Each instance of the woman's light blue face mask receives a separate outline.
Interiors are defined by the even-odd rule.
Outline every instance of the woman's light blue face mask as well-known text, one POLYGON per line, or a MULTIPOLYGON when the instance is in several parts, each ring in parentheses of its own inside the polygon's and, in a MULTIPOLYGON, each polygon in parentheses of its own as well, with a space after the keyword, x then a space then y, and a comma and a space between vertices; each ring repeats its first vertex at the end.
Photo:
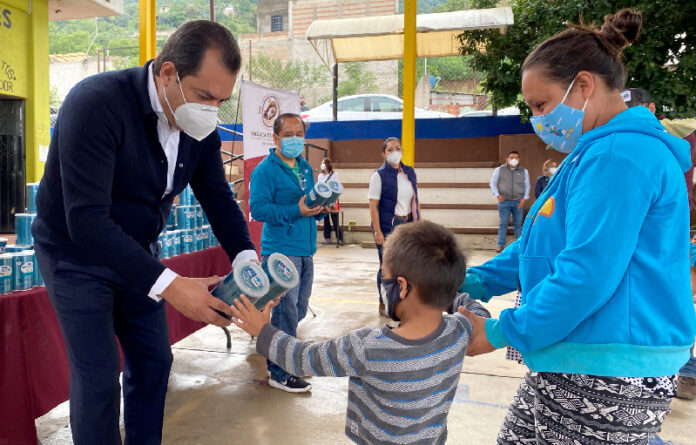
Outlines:
POLYGON ((550 113, 540 116, 531 116, 530 121, 537 135, 548 145, 560 152, 565 153, 569 153, 573 151, 582 133, 582 127, 584 116, 584 112, 588 102, 589 98, 587 98, 581 110, 569 106, 564 103, 574 84, 574 78, 566 91, 562 100, 550 113))

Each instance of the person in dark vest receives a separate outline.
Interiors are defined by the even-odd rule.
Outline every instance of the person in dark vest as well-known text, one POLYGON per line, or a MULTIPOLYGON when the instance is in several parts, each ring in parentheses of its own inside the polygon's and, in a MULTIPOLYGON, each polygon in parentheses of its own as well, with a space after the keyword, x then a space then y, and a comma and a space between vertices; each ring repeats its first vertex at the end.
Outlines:
POLYGON ((218 108, 230 97, 241 65, 240 49, 230 31, 215 22, 200 20, 184 24, 171 35, 155 60, 140 67, 98 74, 79 82, 66 97, 54 130, 44 174, 37 193, 37 216, 32 227, 38 264, 65 339, 70 366, 70 423, 74 444, 122 444, 119 422, 121 393, 118 342, 123 352, 123 386, 125 443, 151 445, 161 443, 165 399, 172 360, 164 301, 190 319, 221 326, 231 324, 214 310, 231 315, 231 308, 210 294, 207 287, 219 281, 219 277, 189 278, 179 276, 159 262, 157 240, 168 219, 174 198, 190 184, 222 246, 233 265, 242 260, 258 260, 245 219, 234 198, 225 177, 220 152, 220 138, 216 129, 218 108))
POLYGON ((557 170, 558 166, 557 162, 551 159, 549 159, 544 162, 542 169, 543 174, 537 178, 535 186, 535 198, 537 198, 541 195, 548 184, 551 178, 557 170))
POLYGON ((380 315, 386 316, 385 308, 381 292, 382 270, 382 250, 385 238, 393 231, 394 227, 404 223, 420 220, 420 204, 418 198, 416 173, 413 168, 402 163, 402 147, 399 139, 395 137, 389 137, 382 143, 382 157, 385 161, 383 165, 373 173, 370 182, 368 194, 371 222, 375 242, 377 247, 380 265, 377 275, 377 286, 379 294, 379 311, 380 315))
POLYGON ((516 150, 508 153, 506 165, 502 165, 495 169, 490 184, 491 189, 498 202, 498 206, 500 222, 498 232, 498 242, 497 253, 502 252, 506 242, 507 228, 511 213, 513 218, 515 239, 520 237, 522 229, 524 203, 529 198, 530 184, 528 171, 519 164, 519 154, 516 150))

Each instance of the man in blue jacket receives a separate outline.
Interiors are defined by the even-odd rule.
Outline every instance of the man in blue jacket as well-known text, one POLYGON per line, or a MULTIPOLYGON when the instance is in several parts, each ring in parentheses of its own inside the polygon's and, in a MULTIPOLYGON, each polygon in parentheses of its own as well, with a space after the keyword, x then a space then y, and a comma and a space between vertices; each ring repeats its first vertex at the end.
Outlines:
POLYGON ((157 260, 157 238, 167 222, 174 197, 190 183, 227 255, 235 263, 243 259, 257 259, 244 217, 233 198, 224 176, 216 127, 218 106, 230 97, 241 63, 239 48, 228 29, 207 20, 184 24, 170 37, 157 58, 143 67, 100 74, 79 82, 67 96, 55 126, 45 170, 37 196, 37 218, 32 226, 38 262, 65 338, 70 364, 70 419, 74 444, 121 444, 119 425, 120 400, 118 338, 125 358, 123 374, 125 441, 132 444, 158 444, 161 440, 165 396, 172 359, 163 298, 188 318, 221 326, 230 324, 212 309, 231 315, 229 307, 209 294, 206 288, 218 278, 191 279, 178 276, 157 260))
MULTIPOLYGON (((261 253, 264 258, 276 252, 286 255, 294 264, 300 276, 300 283, 295 288, 291 289, 273 310, 271 325, 296 338, 298 324, 306 315, 313 282, 313 255, 316 250, 316 216, 327 210, 319 206, 310 208, 305 204, 306 192, 315 186, 312 169, 308 162, 301 157, 304 147, 305 125, 299 115, 288 113, 280 115, 274 123, 273 138, 276 147, 269 150, 269 154, 254 170, 251 175, 249 203, 252 218, 264 223, 261 242, 261 253)), ((268 361, 269 386, 293 393, 311 391, 311 385, 300 377, 291 375, 272 362, 268 361)))

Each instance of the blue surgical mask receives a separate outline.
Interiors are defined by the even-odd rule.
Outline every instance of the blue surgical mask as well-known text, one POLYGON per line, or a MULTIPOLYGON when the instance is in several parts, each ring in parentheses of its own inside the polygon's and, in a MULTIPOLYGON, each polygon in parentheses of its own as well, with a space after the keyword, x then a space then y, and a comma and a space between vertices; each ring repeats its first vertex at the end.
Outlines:
POLYGON ((537 135, 548 145, 560 152, 565 153, 571 153, 574 149, 578 141, 582 134, 582 125, 586 106, 589 99, 586 100, 581 111, 565 104, 564 103, 574 83, 575 78, 568 88, 562 100, 550 113, 540 116, 534 116, 529 119, 537 135))
POLYGON ((285 156, 289 158, 295 158, 301 155, 304 149, 304 138, 300 137, 287 137, 281 139, 281 153, 285 156))
MULTIPOLYGON (((396 321, 401 321, 395 314, 395 307, 401 300, 400 294, 401 292, 399 284, 396 278, 392 278, 390 279, 382 279, 381 288, 383 298, 385 306, 385 312, 387 313, 388 317, 396 321)), ((406 289, 410 290, 410 284, 406 289)))

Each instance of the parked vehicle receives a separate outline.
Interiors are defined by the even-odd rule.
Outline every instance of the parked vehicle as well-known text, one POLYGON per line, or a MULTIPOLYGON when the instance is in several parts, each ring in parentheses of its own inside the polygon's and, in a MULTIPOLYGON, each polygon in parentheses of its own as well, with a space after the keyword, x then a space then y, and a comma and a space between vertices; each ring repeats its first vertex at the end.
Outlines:
MULTIPOLYGON (((346 121, 349 120, 368 120, 403 119, 403 100, 395 96, 380 94, 363 94, 343 97, 338 99, 338 120, 346 121)), ((327 121, 333 120, 333 103, 330 101, 302 113, 302 118, 308 122, 327 121)), ((455 116, 447 113, 438 112, 415 108, 415 116, 417 119, 430 118, 450 118, 455 116)))

